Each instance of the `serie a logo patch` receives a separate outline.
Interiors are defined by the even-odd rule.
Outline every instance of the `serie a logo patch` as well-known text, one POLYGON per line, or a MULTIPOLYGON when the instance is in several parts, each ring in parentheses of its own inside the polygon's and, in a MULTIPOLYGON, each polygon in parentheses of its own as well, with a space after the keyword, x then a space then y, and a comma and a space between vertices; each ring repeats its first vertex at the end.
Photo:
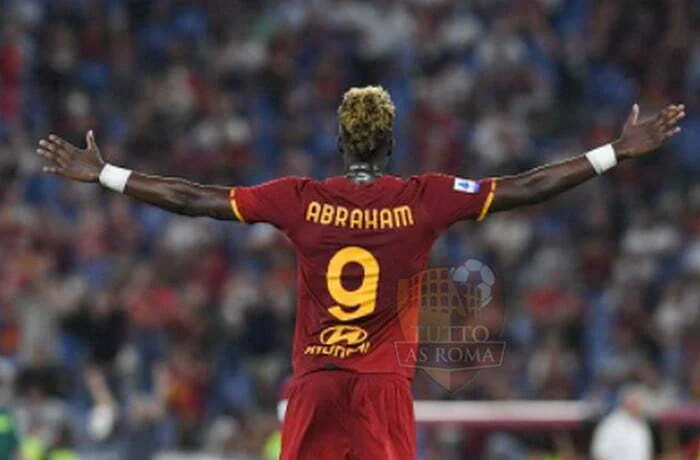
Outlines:
POLYGON ((477 182, 472 180, 456 177, 454 181, 453 190, 464 193, 475 194, 479 192, 480 188, 480 184, 477 182))

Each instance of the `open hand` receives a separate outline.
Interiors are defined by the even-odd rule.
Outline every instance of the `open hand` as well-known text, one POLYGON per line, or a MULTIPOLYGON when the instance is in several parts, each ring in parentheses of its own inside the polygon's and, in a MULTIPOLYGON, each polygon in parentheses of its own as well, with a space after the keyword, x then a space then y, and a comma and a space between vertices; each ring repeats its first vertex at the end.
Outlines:
POLYGON ((612 144, 619 160, 631 158, 645 154, 660 147, 669 139, 681 131, 677 124, 685 115, 685 106, 681 104, 668 106, 654 116, 643 121, 638 121, 639 111, 639 106, 635 104, 624 126, 622 134, 619 139, 612 144))
POLYGON ((87 148, 81 149, 53 134, 49 136, 48 140, 43 139, 39 141, 40 148, 35 151, 40 155, 52 161, 54 165, 42 167, 44 172, 55 174, 77 181, 88 182, 97 182, 104 163, 99 150, 95 141, 93 132, 91 129, 86 135, 87 148))

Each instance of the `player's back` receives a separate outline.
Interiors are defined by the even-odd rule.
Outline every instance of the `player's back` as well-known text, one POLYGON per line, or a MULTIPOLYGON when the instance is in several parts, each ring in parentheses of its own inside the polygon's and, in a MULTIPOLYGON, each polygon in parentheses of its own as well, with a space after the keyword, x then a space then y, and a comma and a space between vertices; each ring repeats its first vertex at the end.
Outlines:
POLYGON ((479 183, 444 175, 427 174, 407 179, 384 175, 369 183, 359 184, 345 177, 335 177, 322 181, 299 178, 285 178, 255 187, 235 189, 234 202, 240 218, 249 221, 268 221, 282 229, 296 246, 298 258, 298 299, 293 364, 297 375, 324 368, 343 368, 365 373, 396 373, 412 376, 412 367, 402 367, 396 357, 395 343, 408 341, 415 333, 418 307, 399 298, 399 285, 408 282, 425 269, 430 248, 441 232, 456 220, 477 217, 486 213, 495 182, 489 180, 479 183))

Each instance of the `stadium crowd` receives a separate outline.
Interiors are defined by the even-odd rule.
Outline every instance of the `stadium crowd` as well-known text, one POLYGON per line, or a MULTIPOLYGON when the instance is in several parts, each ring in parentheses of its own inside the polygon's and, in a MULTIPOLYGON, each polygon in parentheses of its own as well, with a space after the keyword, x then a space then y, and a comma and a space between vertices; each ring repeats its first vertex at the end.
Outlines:
MULTIPOLYGON (((252 184, 283 175, 327 176, 338 172, 336 108, 345 88, 374 82, 388 88, 397 106, 396 146, 391 167, 397 175, 439 170, 471 177, 508 174, 578 153, 614 139, 633 102, 650 112, 669 102, 685 102, 689 115, 677 140, 649 159, 624 166, 550 203, 487 218, 482 224, 459 224, 435 245, 433 266, 452 266, 471 256, 492 266, 502 290, 485 320, 501 325, 508 348, 503 367, 482 372, 452 399, 592 399, 611 405, 623 384, 643 386, 655 408, 686 401, 700 403, 700 154, 700 2, 689 0, 370 0, 0 0, 0 368, 2 399, 18 415, 26 458, 57 445, 102 458, 148 459, 160 449, 219 452, 229 458, 275 458, 276 402, 289 365, 294 305, 295 262, 291 246, 274 228, 181 218, 90 185, 75 184, 39 173, 41 159, 32 153, 38 138, 54 131, 82 145, 84 133, 93 128, 104 156, 112 163, 144 171, 218 184, 252 184), (97 422, 115 416, 113 430, 97 422), (95 407, 118 408, 107 414, 96 413, 95 407)), ((415 384, 417 398, 447 398, 438 386, 421 377, 415 384)), ((421 452, 440 452, 442 438, 420 434, 421 452)))

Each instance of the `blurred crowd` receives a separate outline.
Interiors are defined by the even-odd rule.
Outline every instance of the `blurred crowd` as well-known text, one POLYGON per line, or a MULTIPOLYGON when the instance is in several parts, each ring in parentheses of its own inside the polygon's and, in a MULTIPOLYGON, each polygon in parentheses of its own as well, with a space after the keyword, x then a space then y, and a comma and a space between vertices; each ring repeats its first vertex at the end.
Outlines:
MULTIPOLYGON (((104 156, 114 165, 217 184, 253 184, 282 175, 327 176, 340 171, 336 143, 336 109, 343 91, 353 85, 380 84, 389 90, 397 106, 396 145, 391 166, 396 175, 439 170, 470 177, 509 174, 581 152, 614 139, 633 103, 640 102, 644 116, 671 102, 685 102, 688 114, 681 135, 656 155, 627 165, 544 205, 492 216, 480 224, 457 224, 435 247, 432 265, 448 267, 473 256, 492 266, 502 290, 485 320, 501 325, 508 348, 503 367, 483 372, 452 399, 590 399, 611 405, 622 385, 635 384, 647 391, 650 410, 700 399, 700 154, 700 2, 689 0, 71 0, 0 0, 0 399, 16 413, 26 455, 66 445, 99 458, 149 459, 159 450, 205 450, 238 459, 274 458, 278 442, 274 410, 289 364, 294 306, 295 259, 290 243, 273 228, 178 217, 90 185, 77 184, 40 174, 41 159, 32 153, 39 138, 56 131, 82 146, 84 133, 93 128, 104 156)), ((418 378, 415 388, 418 398, 445 398, 447 393, 427 379, 418 378)), ((439 438, 421 437, 422 452, 439 451, 439 438)))

